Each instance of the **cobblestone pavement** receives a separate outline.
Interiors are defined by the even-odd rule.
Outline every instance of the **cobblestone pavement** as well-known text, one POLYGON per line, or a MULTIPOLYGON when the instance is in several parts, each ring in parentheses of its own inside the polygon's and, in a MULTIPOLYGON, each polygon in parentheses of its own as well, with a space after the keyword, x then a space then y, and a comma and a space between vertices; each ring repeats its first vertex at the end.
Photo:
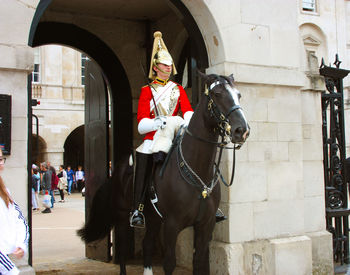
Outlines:
MULTIPOLYGON (((51 213, 44 214, 39 211, 33 212, 32 218, 33 256, 33 266, 37 275, 46 275, 50 274, 67 275, 72 274, 76 275, 81 274, 91 274, 110 275, 119 274, 119 266, 112 264, 96 261, 85 258, 85 248, 84 244, 76 234, 76 230, 83 226, 85 213, 84 207, 85 203, 84 198, 78 193, 73 193, 71 196, 65 195, 65 203, 59 203, 59 196, 56 196, 56 203, 51 213)), ((143 274, 143 269, 142 265, 132 264, 127 266, 127 275, 143 274)), ((190 275, 190 271, 177 267, 173 275, 190 275)), ((156 266, 152 269, 155 275, 164 274, 161 266, 156 266)))
MULTIPOLYGON (((85 258, 83 259, 78 259, 52 263, 46 264, 42 264, 38 265, 35 269, 37 275, 47 275, 52 274, 63 275, 67 275, 74 274, 72 275, 88 274, 115 275, 119 274, 119 266, 112 264, 104 263, 96 261, 90 260, 85 258)), ((143 274, 143 269, 141 265, 127 265, 127 275, 138 275, 143 274)), ((189 275, 193 273, 189 271, 181 268, 176 268, 174 275, 189 275)), ((154 266, 153 271, 154 275, 159 275, 164 274, 162 267, 158 266, 154 266)))

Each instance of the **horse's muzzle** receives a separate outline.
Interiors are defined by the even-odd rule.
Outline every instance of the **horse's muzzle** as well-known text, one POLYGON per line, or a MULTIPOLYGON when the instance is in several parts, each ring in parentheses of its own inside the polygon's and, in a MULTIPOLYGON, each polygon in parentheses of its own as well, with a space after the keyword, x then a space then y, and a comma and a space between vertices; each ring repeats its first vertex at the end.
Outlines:
POLYGON ((243 144, 249 136, 250 130, 248 125, 248 128, 243 127, 239 127, 235 129, 232 135, 232 142, 234 143, 243 144))

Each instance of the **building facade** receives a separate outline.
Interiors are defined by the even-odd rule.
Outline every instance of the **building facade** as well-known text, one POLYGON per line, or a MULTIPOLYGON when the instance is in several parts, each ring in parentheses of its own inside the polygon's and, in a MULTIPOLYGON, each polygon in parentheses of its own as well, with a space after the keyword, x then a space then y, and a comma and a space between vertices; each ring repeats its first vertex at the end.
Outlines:
POLYGON ((84 122, 84 90, 82 73, 84 70, 84 62, 86 56, 75 50, 70 48, 57 45, 49 45, 45 46, 34 48, 34 68, 32 86, 32 97, 41 103, 33 108, 33 114, 36 116, 33 120, 33 162, 37 164, 44 161, 48 161, 57 169, 60 164, 71 165, 74 169, 79 165, 83 164, 83 155, 81 152, 84 147, 84 136, 80 134, 79 127, 83 128, 84 122), (64 153, 65 149, 76 155, 73 159, 66 153, 66 162, 64 162, 64 153))
MULTIPOLYGON (((341 68, 350 69, 350 0, 298 0, 276 1, 232 0, 164 1, 152 0, 145 6, 130 3, 124 6, 118 1, 76 1, 56 0, 44 7, 41 0, 0 0, 2 21, 0 25, 0 94, 12 94, 12 121, 11 150, 3 177, 22 207, 27 209, 28 145, 28 136, 36 135, 35 120, 32 131, 28 132, 28 86, 27 75, 38 69, 32 64, 39 64, 42 69, 38 83, 33 84, 32 94, 42 102, 32 112, 38 117, 41 154, 38 159, 50 160, 55 166, 64 162, 64 146, 69 135, 84 124, 84 91, 81 82, 81 52, 88 54, 98 63, 110 82, 112 103, 123 111, 111 121, 131 120, 136 134, 135 116, 140 88, 145 82, 139 63, 147 64, 147 39, 154 30, 162 30, 167 45, 175 60, 179 62, 187 40, 200 51, 192 54, 206 72, 227 75, 234 73, 237 87, 242 92, 242 103, 251 127, 251 136, 236 155, 236 175, 232 188, 222 188, 221 207, 230 219, 216 226, 210 251, 212 274, 312 274, 331 274, 333 269, 332 248, 332 235, 326 231, 323 173, 321 92, 325 90, 323 78, 319 77, 318 68, 323 57, 326 64, 333 63, 336 52, 342 61, 341 68), (52 35, 46 30, 48 26, 79 33, 91 34, 104 44, 91 45, 93 40, 76 41, 70 33, 52 35), (126 78, 111 78, 111 66, 106 60, 110 53, 114 53, 126 78), (57 46, 41 47, 41 58, 32 46, 40 46, 48 43, 59 44, 63 40, 67 46, 75 47, 79 52, 57 46), (128 113, 120 104, 129 96, 131 100, 127 102, 132 112, 128 113), (61 113, 68 114, 71 118, 63 121, 61 113), (98 58, 103 50, 105 58, 98 58), (202 40, 204 47, 198 46, 202 40)), ((192 262, 191 229, 186 229, 179 237, 177 253, 179 265, 190 267, 192 262)), ((349 110, 350 77, 344 79, 347 119, 349 110)), ((232 154, 226 154, 223 170, 228 179, 232 163, 232 154)), ((346 136, 349 137, 350 120, 346 119, 346 136)), ((188 84, 187 90, 190 95, 195 87, 188 84)), ((134 144, 138 143, 140 136, 133 134, 134 144)), ((183 69, 183 75, 191 73, 183 69)), ((121 147, 117 141, 115 148, 121 147)), ((346 151, 350 153, 349 143, 346 151)))

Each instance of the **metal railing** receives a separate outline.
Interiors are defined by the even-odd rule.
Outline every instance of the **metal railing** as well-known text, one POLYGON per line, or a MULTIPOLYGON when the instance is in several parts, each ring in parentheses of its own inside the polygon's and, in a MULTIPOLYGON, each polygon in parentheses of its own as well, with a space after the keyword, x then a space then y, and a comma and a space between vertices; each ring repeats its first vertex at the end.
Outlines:
POLYGON ((320 75, 324 76, 327 90, 322 93, 322 122, 324 169, 325 197, 327 230, 333 234, 333 251, 334 261, 342 264, 349 263, 349 222, 348 218, 350 211, 348 207, 348 187, 345 178, 345 161, 346 157, 345 136, 344 109, 343 80, 350 71, 339 68, 340 62, 337 55, 334 63, 335 67, 325 66, 323 58, 320 70, 320 75))

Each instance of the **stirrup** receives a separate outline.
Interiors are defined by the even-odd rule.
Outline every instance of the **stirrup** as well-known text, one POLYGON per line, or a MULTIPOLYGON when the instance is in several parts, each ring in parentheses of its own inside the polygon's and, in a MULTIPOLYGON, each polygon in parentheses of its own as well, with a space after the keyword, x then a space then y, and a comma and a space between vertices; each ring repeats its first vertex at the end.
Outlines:
POLYGON ((130 217, 129 221, 130 225, 130 227, 140 228, 144 228, 145 226, 145 217, 143 213, 141 211, 135 210, 130 217), (133 220, 136 216, 140 216, 141 218, 142 221, 143 219, 143 224, 139 224, 135 223, 134 225, 133 220))
POLYGON ((218 208, 215 216, 216 218, 216 223, 219 222, 226 220, 227 218, 224 214, 220 208, 218 208))

